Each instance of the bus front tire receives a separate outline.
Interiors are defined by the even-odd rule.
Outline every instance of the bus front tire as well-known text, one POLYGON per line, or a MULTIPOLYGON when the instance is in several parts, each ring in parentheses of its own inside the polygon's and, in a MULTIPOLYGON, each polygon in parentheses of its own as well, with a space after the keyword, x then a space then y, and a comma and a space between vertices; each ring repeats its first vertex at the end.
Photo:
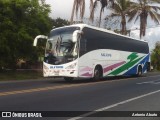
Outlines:
POLYGON ((72 82, 74 78, 72 77, 64 77, 64 80, 67 82, 72 82))
POLYGON ((100 80, 103 76, 103 71, 101 66, 99 65, 95 67, 93 80, 96 81, 100 80))

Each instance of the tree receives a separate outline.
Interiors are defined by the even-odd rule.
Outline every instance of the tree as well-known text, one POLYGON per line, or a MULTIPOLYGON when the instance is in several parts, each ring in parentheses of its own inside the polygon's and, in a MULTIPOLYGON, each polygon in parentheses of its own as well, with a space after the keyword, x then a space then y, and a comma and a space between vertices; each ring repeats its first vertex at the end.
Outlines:
POLYGON ((0 68, 5 67, 15 69, 17 61, 20 59, 28 60, 37 59, 37 49, 32 47, 33 40, 36 35, 41 34, 47 34, 51 28, 52 27, 51 22, 49 17, 50 7, 49 5, 45 4, 44 0, 38 1, 40 0, 1 0, 0 3, 0 52, 1 56, 0 63, 0 68))
POLYGON ((157 42, 155 46, 155 48, 152 52, 151 57, 151 62, 154 68, 157 68, 155 69, 160 70, 160 42, 157 42))
MULTIPOLYGON (((78 10, 80 15, 81 20, 81 22, 84 16, 85 10, 85 0, 74 0, 73 6, 72 9, 71 17, 70 22, 72 25, 75 13, 77 16, 78 14, 78 10)), ((92 9, 93 4, 93 0, 90 0, 90 6, 92 9)))
POLYGON ((69 21, 64 19, 58 18, 57 19, 53 19, 52 22, 54 28, 61 27, 67 25, 71 24, 70 23, 69 21))
POLYGON ((121 34, 126 35, 127 34, 126 27, 126 18, 130 5, 130 1, 128 0, 119 0, 115 1, 113 8, 113 13, 107 17, 110 17, 114 19, 114 18, 119 17, 121 18, 121 34))
POLYGON ((132 2, 131 6, 129 7, 131 7, 129 11, 129 19, 128 21, 130 22, 134 20, 136 22, 139 18, 140 22, 140 39, 143 35, 144 37, 146 33, 146 29, 148 17, 149 15, 153 21, 158 24, 159 24, 160 17, 160 13, 159 15, 158 10, 160 10, 160 7, 154 5, 151 3, 158 1, 156 0, 138 0, 138 3, 134 2, 132 2))
POLYGON ((100 11, 99 22, 99 28, 101 23, 102 12, 104 12, 104 8, 108 6, 108 2, 111 2, 113 7, 114 3, 114 0, 95 0, 90 14, 90 19, 93 23, 94 18, 94 14, 98 4, 99 1, 101 5, 100 11))

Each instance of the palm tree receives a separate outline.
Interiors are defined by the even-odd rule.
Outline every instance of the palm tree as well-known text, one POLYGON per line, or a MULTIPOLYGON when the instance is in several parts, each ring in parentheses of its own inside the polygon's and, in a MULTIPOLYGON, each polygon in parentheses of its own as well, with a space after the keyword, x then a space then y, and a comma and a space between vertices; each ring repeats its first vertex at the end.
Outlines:
POLYGON ((113 10, 114 12, 110 15, 107 17, 114 17, 112 18, 120 16, 121 18, 121 34, 126 35, 127 34, 126 27, 126 16, 130 6, 130 1, 128 0, 119 0, 115 1, 113 8, 113 10))
POLYGON ((144 37, 146 33, 146 29, 148 16, 150 16, 153 21, 158 24, 159 24, 160 17, 160 13, 159 15, 158 10, 160 10, 160 7, 153 5, 152 3, 157 1, 158 3, 158 0, 138 0, 138 3, 132 2, 131 9, 130 7, 129 14, 129 20, 128 20, 129 22, 134 20, 136 22, 139 18, 140 20, 140 39, 143 35, 144 37))
MULTIPOLYGON (((73 6, 72 9, 71 17, 70 21, 71 25, 73 23, 73 19, 75 14, 78 15, 78 12, 80 12, 80 16, 81 20, 83 19, 85 11, 85 0, 74 0, 73 6)), ((90 0, 90 8, 94 7, 93 6, 93 0, 90 0)))
POLYGON ((90 19, 93 23, 95 10, 97 7, 99 1, 101 5, 99 20, 99 28, 101 23, 102 12, 104 12, 104 8, 108 6, 108 2, 111 2, 113 7, 114 3, 115 0, 95 0, 90 14, 90 19))

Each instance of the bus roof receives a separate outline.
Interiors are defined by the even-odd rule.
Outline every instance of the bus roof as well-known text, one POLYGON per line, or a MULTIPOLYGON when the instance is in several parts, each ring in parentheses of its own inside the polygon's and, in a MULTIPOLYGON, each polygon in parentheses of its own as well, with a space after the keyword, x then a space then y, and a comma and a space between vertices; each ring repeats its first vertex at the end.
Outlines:
MULTIPOLYGON (((84 30, 82 29, 86 27, 89 28, 100 31, 109 33, 115 35, 124 37, 129 38, 135 40, 142 41, 143 42, 147 42, 148 44, 148 41, 138 39, 127 36, 119 34, 116 33, 110 30, 105 29, 92 26, 85 24, 74 24, 69 26, 73 26, 80 27, 81 30, 84 30)), ((70 27, 68 26, 67 26, 65 27, 70 27)))
POLYGON ((133 40, 138 40, 139 41, 148 43, 148 41, 144 40, 138 39, 131 37, 119 34, 116 33, 110 30, 105 29, 96 27, 90 25, 84 24, 72 24, 74 25, 70 25, 56 28, 51 30, 51 31, 59 29, 66 27, 80 27, 80 30, 84 30, 82 29, 86 27, 89 28, 100 31, 109 33, 115 35, 124 37, 129 38, 133 40))

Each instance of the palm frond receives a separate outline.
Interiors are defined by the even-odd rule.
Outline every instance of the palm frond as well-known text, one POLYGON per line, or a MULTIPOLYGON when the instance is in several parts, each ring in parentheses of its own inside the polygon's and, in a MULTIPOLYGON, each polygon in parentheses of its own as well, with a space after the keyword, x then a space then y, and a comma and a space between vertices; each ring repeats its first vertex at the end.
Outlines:
MULTIPOLYGON (((73 21, 74 15, 75 13, 78 17, 78 12, 80 12, 80 18, 83 19, 85 11, 85 0, 74 0, 72 11, 71 16, 70 22, 72 23, 73 21)), ((90 0, 92 1, 94 0, 90 0)))
POLYGON ((160 7, 156 6, 151 6, 151 8, 155 10, 157 13, 159 9, 160 11, 160 7))
POLYGON ((101 7, 104 11, 105 6, 106 8, 108 4, 108 1, 106 0, 100 0, 101 4, 101 7))
POLYGON ((134 10, 128 12, 128 16, 129 16, 128 22, 134 21, 132 20, 136 17, 137 19, 138 14, 136 9, 132 9, 134 10))
POLYGON ((111 8, 113 8, 116 1, 117 0, 109 0, 109 5, 110 3, 111 8))
POLYGON ((113 13, 107 17, 114 17, 121 16, 121 14, 117 13, 113 13))
POLYGON ((113 9, 114 11, 119 13, 120 12, 122 11, 122 7, 120 3, 118 1, 114 3, 114 8, 113 9))
POLYGON ((150 0, 150 3, 160 3, 160 0, 150 0))
POLYGON ((136 18, 135 19, 134 23, 136 23, 136 22, 139 18, 142 13, 142 11, 139 11, 137 14, 136 18))
POLYGON ((159 17, 160 19, 160 14, 157 14, 157 12, 154 12, 150 11, 149 14, 152 20, 157 24, 159 24, 159 19, 160 21, 159 17))

